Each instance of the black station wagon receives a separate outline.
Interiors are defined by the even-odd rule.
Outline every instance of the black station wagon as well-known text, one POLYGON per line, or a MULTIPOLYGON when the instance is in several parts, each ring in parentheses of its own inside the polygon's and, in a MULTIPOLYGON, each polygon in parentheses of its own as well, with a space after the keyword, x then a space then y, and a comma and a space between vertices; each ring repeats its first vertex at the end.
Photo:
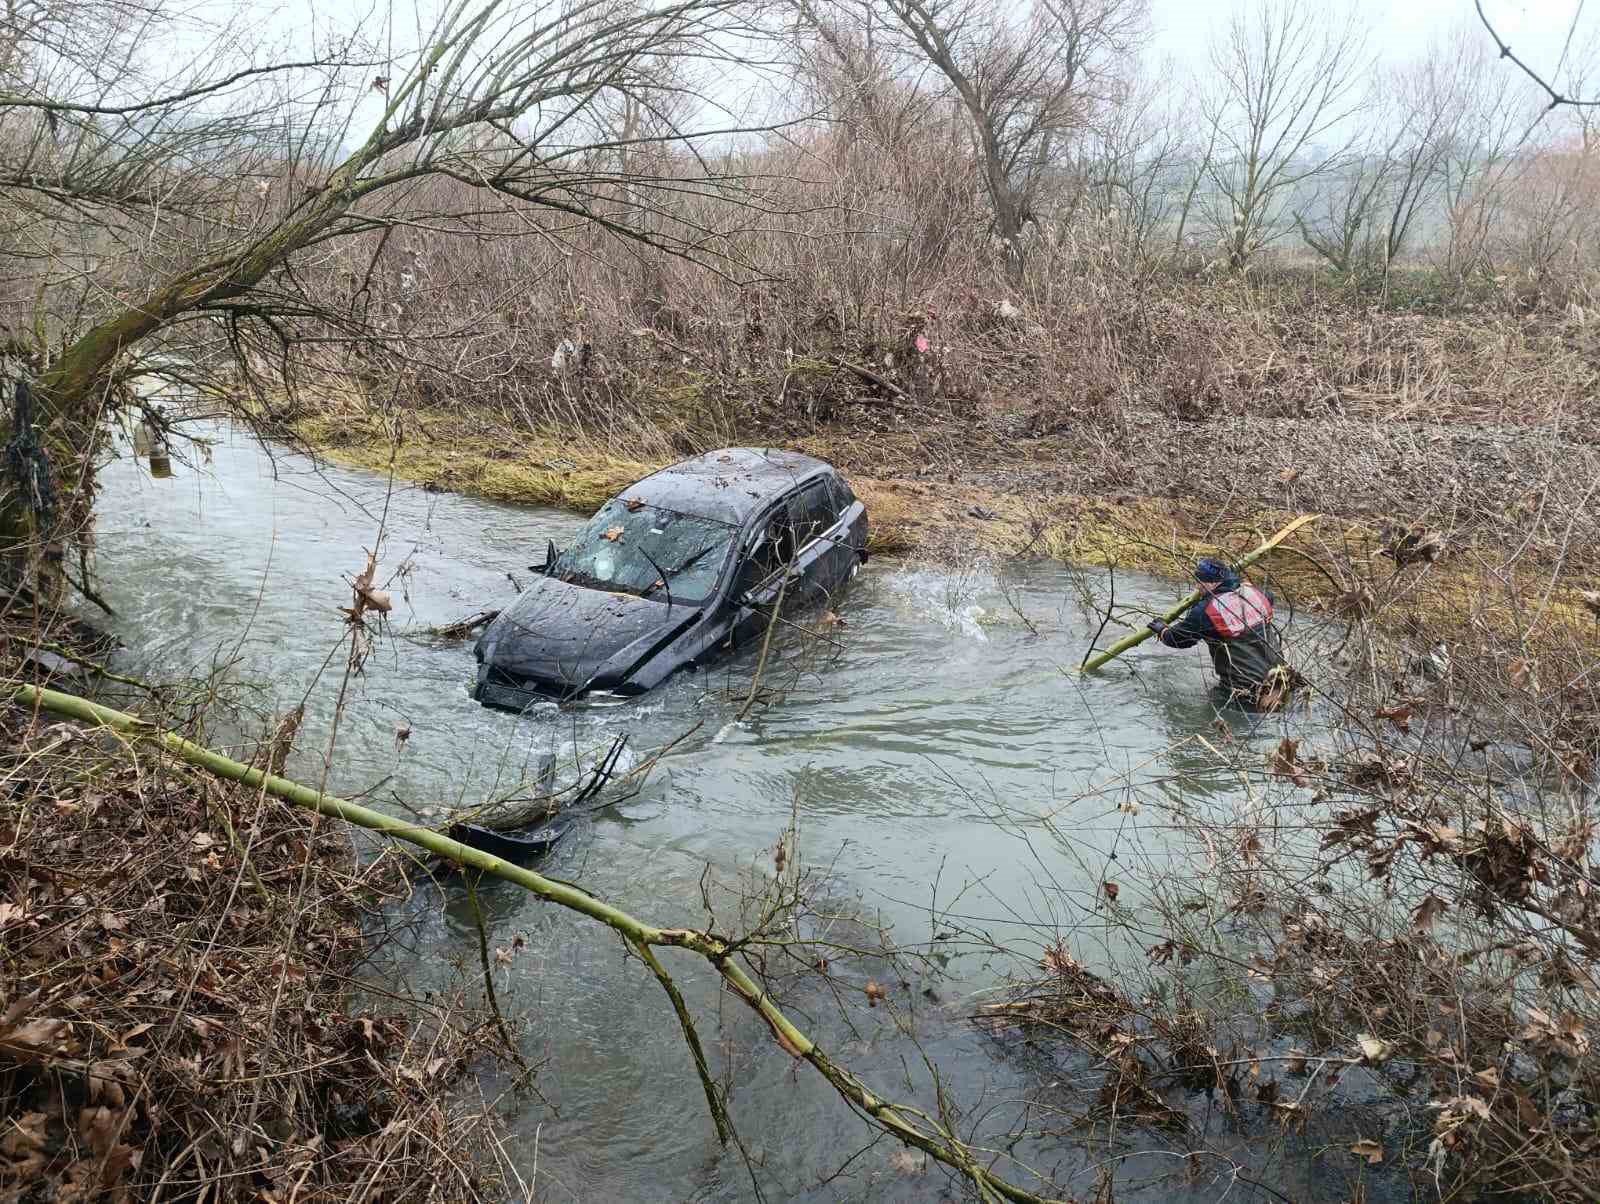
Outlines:
POLYGON ((486 706, 520 711, 539 698, 572 699, 591 692, 641 694, 680 669, 695 669, 720 654, 760 640, 780 599, 784 609, 831 596, 867 559, 867 512, 838 473, 825 462, 794 452, 736 448, 707 453, 653 473, 603 505, 568 549, 549 549, 538 579, 488 626, 476 645, 477 682, 472 695, 486 706))

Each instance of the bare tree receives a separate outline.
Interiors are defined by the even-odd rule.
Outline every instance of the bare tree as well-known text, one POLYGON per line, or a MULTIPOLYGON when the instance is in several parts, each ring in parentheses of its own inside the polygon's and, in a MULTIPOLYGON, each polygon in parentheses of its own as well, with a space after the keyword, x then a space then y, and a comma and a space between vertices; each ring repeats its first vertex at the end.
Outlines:
MULTIPOLYGON (((931 66, 952 90, 972 124, 973 139, 992 210, 995 232, 1005 249, 1009 274, 1019 279, 1025 262, 1024 228, 1035 220, 1037 204, 1065 142, 1086 125, 1092 112, 1110 98, 1119 67, 1145 32, 1145 0, 1041 0, 1039 4, 1011 9, 974 0, 880 0, 912 64, 931 66)), ((856 22, 876 20, 860 8, 853 10, 856 22)))
POLYGON ((1212 79, 1200 90, 1200 111, 1216 142, 1205 175, 1214 192, 1200 198, 1201 207, 1227 249, 1230 266, 1240 269, 1279 234, 1280 214, 1300 188, 1344 159, 1349 137, 1343 126, 1359 108, 1361 79, 1367 67, 1363 32, 1352 9, 1345 17, 1331 17, 1322 6, 1303 0, 1258 0, 1253 6, 1236 9, 1223 36, 1211 46, 1212 79))
MULTIPOLYGON (((659 5, 587 0, 529 17, 503 0, 454 0, 414 54, 385 60, 348 43, 302 59, 239 51, 241 29, 201 30, 214 40, 173 75, 149 50, 152 33, 176 22, 154 7, 83 8, 73 0, 17 0, 26 22, 12 22, 1 101, 0 196, 6 208, 78 233, 76 258, 65 263, 54 244, 42 250, 52 267, 35 290, 49 316, 7 336, 8 350, 31 365, 38 412, 20 416, 11 459, 34 467, 8 474, 0 501, 0 552, 10 551, 8 572, 55 587, 48 557, 18 565, 16 549, 54 546, 89 525, 94 459, 108 413, 126 404, 134 347, 189 327, 286 342, 294 321, 318 310, 301 277, 342 243, 395 228, 469 233, 494 216, 485 209, 445 216, 430 207, 426 182, 444 180, 494 200, 497 211, 600 226, 641 245, 687 254, 714 243, 713 232, 620 220, 612 203, 624 182, 633 207, 653 184, 676 195, 712 186, 710 169, 645 178, 617 166, 620 149, 648 142, 689 147, 706 128, 707 104, 691 107, 702 127, 692 130, 670 118, 683 90, 664 64, 735 61, 751 44, 744 0, 681 0, 659 5), (604 116, 627 97, 661 120, 608 132, 604 116), (350 136, 363 102, 378 109, 369 133, 350 136), (79 18, 103 20, 107 29, 87 39, 79 18)), ((357 282, 372 264, 347 269, 357 282)), ((713 114, 711 132, 729 124, 713 114)))
POLYGON ((1304 243, 1341 275, 1351 275, 1386 260, 1375 238, 1374 220, 1384 206, 1397 167, 1385 146, 1376 150, 1360 148, 1318 177, 1317 206, 1308 210, 1297 208, 1293 214, 1294 224, 1304 243))
POLYGON ((1439 91, 1449 114, 1436 167, 1446 228, 1439 252, 1439 267, 1448 275, 1461 281, 1481 266, 1503 205, 1502 181, 1511 169, 1515 151, 1538 119, 1538 104, 1526 81, 1512 73, 1495 71, 1488 46, 1463 32, 1450 41, 1439 57, 1432 86, 1439 91))
POLYGON ((1081 145, 1077 171, 1084 185, 1086 209, 1117 251, 1136 264, 1144 264, 1157 254, 1158 235, 1165 247, 1165 231, 1173 216, 1186 165, 1196 161, 1200 149, 1192 145, 1171 102, 1171 95, 1159 77, 1134 82, 1096 125, 1081 145))

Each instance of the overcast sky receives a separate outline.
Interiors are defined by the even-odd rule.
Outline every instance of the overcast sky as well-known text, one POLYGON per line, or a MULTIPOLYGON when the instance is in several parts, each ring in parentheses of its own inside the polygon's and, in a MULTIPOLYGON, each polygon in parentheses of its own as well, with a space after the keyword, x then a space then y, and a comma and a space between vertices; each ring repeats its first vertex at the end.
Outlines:
MULTIPOLYGON (((1571 46, 1574 54, 1600 27, 1600 0, 1484 0, 1484 11, 1516 54, 1542 73, 1553 73, 1574 18, 1580 17, 1578 33, 1571 46)), ((1362 6, 1372 32, 1372 50, 1399 59, 1424 51, 1430 41, 1466 20, 1481 30, 1472 0, 1368 0, 1362 6)), ((1196 67, 1204 65, 1207 42, 1216 28, 1224 26, 1235 6, 1230 0, 1150 0, 1155 39, 1152 52, 1157 59, 1165 57, 1196 67)), ((1328 0, 1330 12, 1343 6, 1328 0)))
MULTIPOLYGON (((1483 0, 1486 13, 1513 50, 1543 76, 1553 82, 1576 17, 1579 24, 1570 41, 1569 57, 1586 47, 1600 54, 1600 0, 1483 0)), ((1306 0, 1325 5, 1330 14, 1343 13, 1352 1, 1365 13, 1372 53, 1398 61, 1424 52, 1432 41, 1465 24, 1488 42, 1478 22, 1473 0, 1306 0)), ((1180 69, 1205 69, 1208 41, 1226 25, 1238 3, 1253 5, 1260 0, 1149 0, 1153 38, 1147 54, 1152 65, 1168 59, 1180 69)), ((313 26, 306 17, 314 12, 318 24, 330 21, 337 27, 362 22, 371 30, 392 12, 397 47, 416 43, 418 25, 439 11, 449 0, 300 0, 291 5, 261 9, 265 26, 303 35, 313 26)), ((381 111, 381 99, 370 95, 361 102, 351 129, 363 134, 381 111)), ((546 10, 554 0, 511 0, 507 13, 512 21, 546 10)), ((262 0, 208 0, 211 4, 256 6, 262 0)), ((1516 68, 1506 62, 1495 69, 1511 71, 1516 68)), ((1017 0, 989 0, 999 5, 1017 0)), ((1600 77, 1600 63, 1590 76, 1600 77)))

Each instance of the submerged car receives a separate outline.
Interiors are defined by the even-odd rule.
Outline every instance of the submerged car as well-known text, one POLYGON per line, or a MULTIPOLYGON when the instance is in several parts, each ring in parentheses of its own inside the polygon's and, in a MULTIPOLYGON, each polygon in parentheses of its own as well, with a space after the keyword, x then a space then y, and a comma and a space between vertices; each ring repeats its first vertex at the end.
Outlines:
POLYGON ((568 548, 550 548, 534 582, 485 629, 474 650, 479 667, 473 697, 487 706, 520 711, 540 698, 566 700, 597 691, 623 696, 645 692, 680 669, 694 670, 719 655, 762 639, 776 607, 805 604, 833 594, 867 560, 867 511, 831 464, 790 451, 730 448, 685 460, 643 479, 603 505, 568 548))

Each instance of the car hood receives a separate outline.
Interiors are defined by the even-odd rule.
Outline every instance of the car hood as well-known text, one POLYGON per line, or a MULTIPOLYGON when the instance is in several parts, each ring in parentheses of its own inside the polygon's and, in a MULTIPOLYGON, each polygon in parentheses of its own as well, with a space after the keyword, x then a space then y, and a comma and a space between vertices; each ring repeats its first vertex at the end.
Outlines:
POLYGON ((477 656, 484 665, 522 679, 532 679, 550 686, 613 688, 618 686, 637 662, 699 613, 695 608, 583 587, 542 576, 536 580, 489 625, 477 644, 477 656))

